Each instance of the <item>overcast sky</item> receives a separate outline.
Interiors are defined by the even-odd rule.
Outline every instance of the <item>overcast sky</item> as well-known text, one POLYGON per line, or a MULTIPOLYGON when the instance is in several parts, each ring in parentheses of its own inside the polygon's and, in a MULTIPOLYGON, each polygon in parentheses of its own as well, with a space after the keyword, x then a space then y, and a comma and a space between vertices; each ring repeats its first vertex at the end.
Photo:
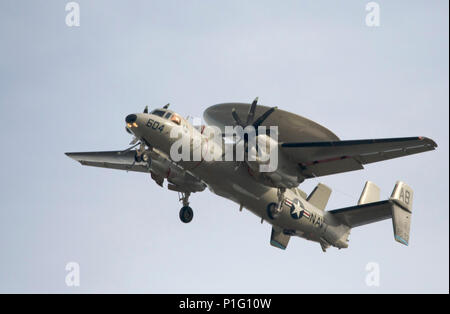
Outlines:
POLYGON ((0 195, 0 292, 104 292, 269 293, 352 292, 371 293, 394 292, 449 292, 449 286, 449 98, 448 1, 380 1, 380 27, 368 27, 365 23, 367 1, 231 1, 142 1, 80 0, 80 27, 67 27, 65 1, 32 1, 2 0, 0 5, 0 137, 2 141, 0 195), (125 149, 132 138, 124 131, 124 117, 130 113, 142 111, 145 105, 155 108, 171 102, 171 108, 181 114, 201 117, 204 110, 213 104, 232 101, 250 102, 258 95, 261 103, 290 111, 323 124, 343 139, 381 138, 424 135, 434 139, 440 145, 436 151, 370 165, 364 170, 307 181, 300 187, 309 193, 319 181, 334 188, 327 210, 355 205, 366 180, 371 180, 381 187, 383 197, 388 198, 398 178, 408 183, 415 191, 410 247, 404 247, 394 241, 391 220, 353 229, 348 250, 331 248, 324 255, 319 245, 299 238, 291 239, 287 251, 281 251, 269 245, 271 227, 246 210, 240 213, 236 204, 206 191, 190 197, 195 216, 190 224, 182 224, 178 217, 180 205, 176 193, 158 187, 148 175, 81 166, 65 156, 63 152, 125 149), (68 287, 65 282, 67 262, 80 264, 80 287, 68 287), (374 261, 380 266, 380 287, 366 286, 366 264, 374 261))

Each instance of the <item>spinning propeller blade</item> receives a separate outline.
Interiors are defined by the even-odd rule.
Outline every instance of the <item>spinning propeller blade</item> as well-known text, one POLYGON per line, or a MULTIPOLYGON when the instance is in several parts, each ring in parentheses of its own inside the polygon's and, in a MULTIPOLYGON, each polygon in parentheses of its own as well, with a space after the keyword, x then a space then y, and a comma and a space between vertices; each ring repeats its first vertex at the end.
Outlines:
POLYGON ((254 101, 253 101, 249 110, 247 118, 246 125, 248 125, 253 121, 256 108, 258 100, 258 97, 256 97, 254 101))
POLYGON ((132 138, 134 139, 129 143, 129 145, 133 145, 137 143, 139 140, 137 137, 132 138))
MULTIPOLYGON (((247 123, 243 124, 237 113, 235 108, 233 108, 231 113, 234 120, 235 120, 236 124, 244 128, 250 125, 254 126, 255 131, 255 135, 258 135, 258 127, 274 112, 277 107, 273 107, 269 109, 260 116, 254 121, 254 118, 258 100, 257 96, 252 103, 246 118, 246 122, 247 123)), ((243 136, 245 137, 240 139, 234 144, 237 145, 243 140, 244 140, 245 149, 246 153, 248 149, 248 136, 243 136)), ((256 144, 256 150, 259 150, 258 144, 256 144)))
POLYGON ((274 112, 277 107, 273 107, 268 110, 256 120, 253 124, 253 126, 255 127, 256 131, 260 125, 274 112))
POLYGON ((141 144, 139 141, 138 143, 137 143, 134 145, 122 151, 121 151, 118 153, 119 155, 124 154, 130 151, 137 146, 141 144))
POLYGON ((277 107, 273 107, 269 109, 259 117, 253 122, 256 109, 258 100, 257 96, 254 101, 252 103, 249 109, 248 115, 247 115, 245 124, 243 124, 237 113, 235 108, 233 108, 231 114, 236 123, 244 128, 250 125, 253 125, 257 132, 258 127, 274 112, 277 107))
POLYGON ((235 121, 237 124, 238 125, 244 127, 244 126, 241 121, 234 107, 232 110, 232 116, 235 121))

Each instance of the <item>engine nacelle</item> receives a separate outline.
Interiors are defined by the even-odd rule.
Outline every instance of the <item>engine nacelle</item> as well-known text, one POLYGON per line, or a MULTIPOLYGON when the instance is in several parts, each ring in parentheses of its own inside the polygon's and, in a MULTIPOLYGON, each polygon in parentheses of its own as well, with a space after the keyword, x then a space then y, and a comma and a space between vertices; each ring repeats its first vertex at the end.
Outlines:
POLYGON ((266 185, 278 188, 288 188, 297 187, 300 183, 304 181, 304 178, 298 175, 299 171, 298 166, 279 151, 278 142, 265 134, 256 136, 256 144, 248 142, 248 152, 246 162, 249 168, 249 172, 260 182, 266 185))
POLYGON ((150 170, 152 177, 157 183, 161 185, 161 181, 165 179, 172 184, 172 190, 174 186, 179 190, 193 192, 198 192, 202 191, 207 187, 204 183, 175 164, 157 153, 150 151, 152 152, 148 152, 151 158, 150 170))

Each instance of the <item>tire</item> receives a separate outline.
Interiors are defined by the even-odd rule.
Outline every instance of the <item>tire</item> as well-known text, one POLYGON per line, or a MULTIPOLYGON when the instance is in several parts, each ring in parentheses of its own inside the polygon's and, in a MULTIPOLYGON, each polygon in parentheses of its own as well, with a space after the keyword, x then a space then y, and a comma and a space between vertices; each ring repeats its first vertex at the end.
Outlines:
POLYGON ((179 214, 180 220, 184 223, 188 223, 192 221, 194 214, 192 208, 188 207, 190 206, 185 206, 183 207, 182 207, 179 214))
POLYGON ((142 161, 147 162, 145 163, 151 164, 151 160, 149 155, 146 153, 144 153, 141 157, 142 161))
POLYGON ((139 157, 136 151, 135 155, 134 160, 135 158, 135 161, 139 163, 140 162, 142 161, 142 155, 140 156, 139 157))
POLYGON ((269 203, 267 207, 267 214, 270 219, 273 220, 277 218, 279 216, 280 212, 277 211, 277 208, 278 204, 276 203, 269 203))

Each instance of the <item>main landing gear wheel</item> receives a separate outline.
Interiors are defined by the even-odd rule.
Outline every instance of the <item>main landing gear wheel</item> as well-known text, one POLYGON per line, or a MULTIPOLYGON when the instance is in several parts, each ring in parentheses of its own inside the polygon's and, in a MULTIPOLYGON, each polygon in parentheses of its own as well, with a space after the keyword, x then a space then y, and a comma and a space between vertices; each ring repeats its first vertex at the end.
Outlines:
POLYGON ((194 215, 191 207, 189 207, 189 199, 190 193, 188 192, 184 193, 180 191, 179 197, 180 195, 179 200, 182 202, 183 206, 180 211, 179 215, 180 219, 183 223, 188 223, 192 220, 194 215))
POLYGON ((281 212, 280 208, 277 203, 273 203, 272 201, 267 207, 267 214, 271 220, 277 219, 281 212))
POLYGON ((146 163, 151 164, 151 159, 148 153, 146 152, 142 154, 141 159, 143 161, 146 163))
POLYGON ((183 206, 180 211, 179 215, 180 219, 183 223, 189 223, 193 218, 194 213, 193 212, 192 208, 188 206, 183 206))

